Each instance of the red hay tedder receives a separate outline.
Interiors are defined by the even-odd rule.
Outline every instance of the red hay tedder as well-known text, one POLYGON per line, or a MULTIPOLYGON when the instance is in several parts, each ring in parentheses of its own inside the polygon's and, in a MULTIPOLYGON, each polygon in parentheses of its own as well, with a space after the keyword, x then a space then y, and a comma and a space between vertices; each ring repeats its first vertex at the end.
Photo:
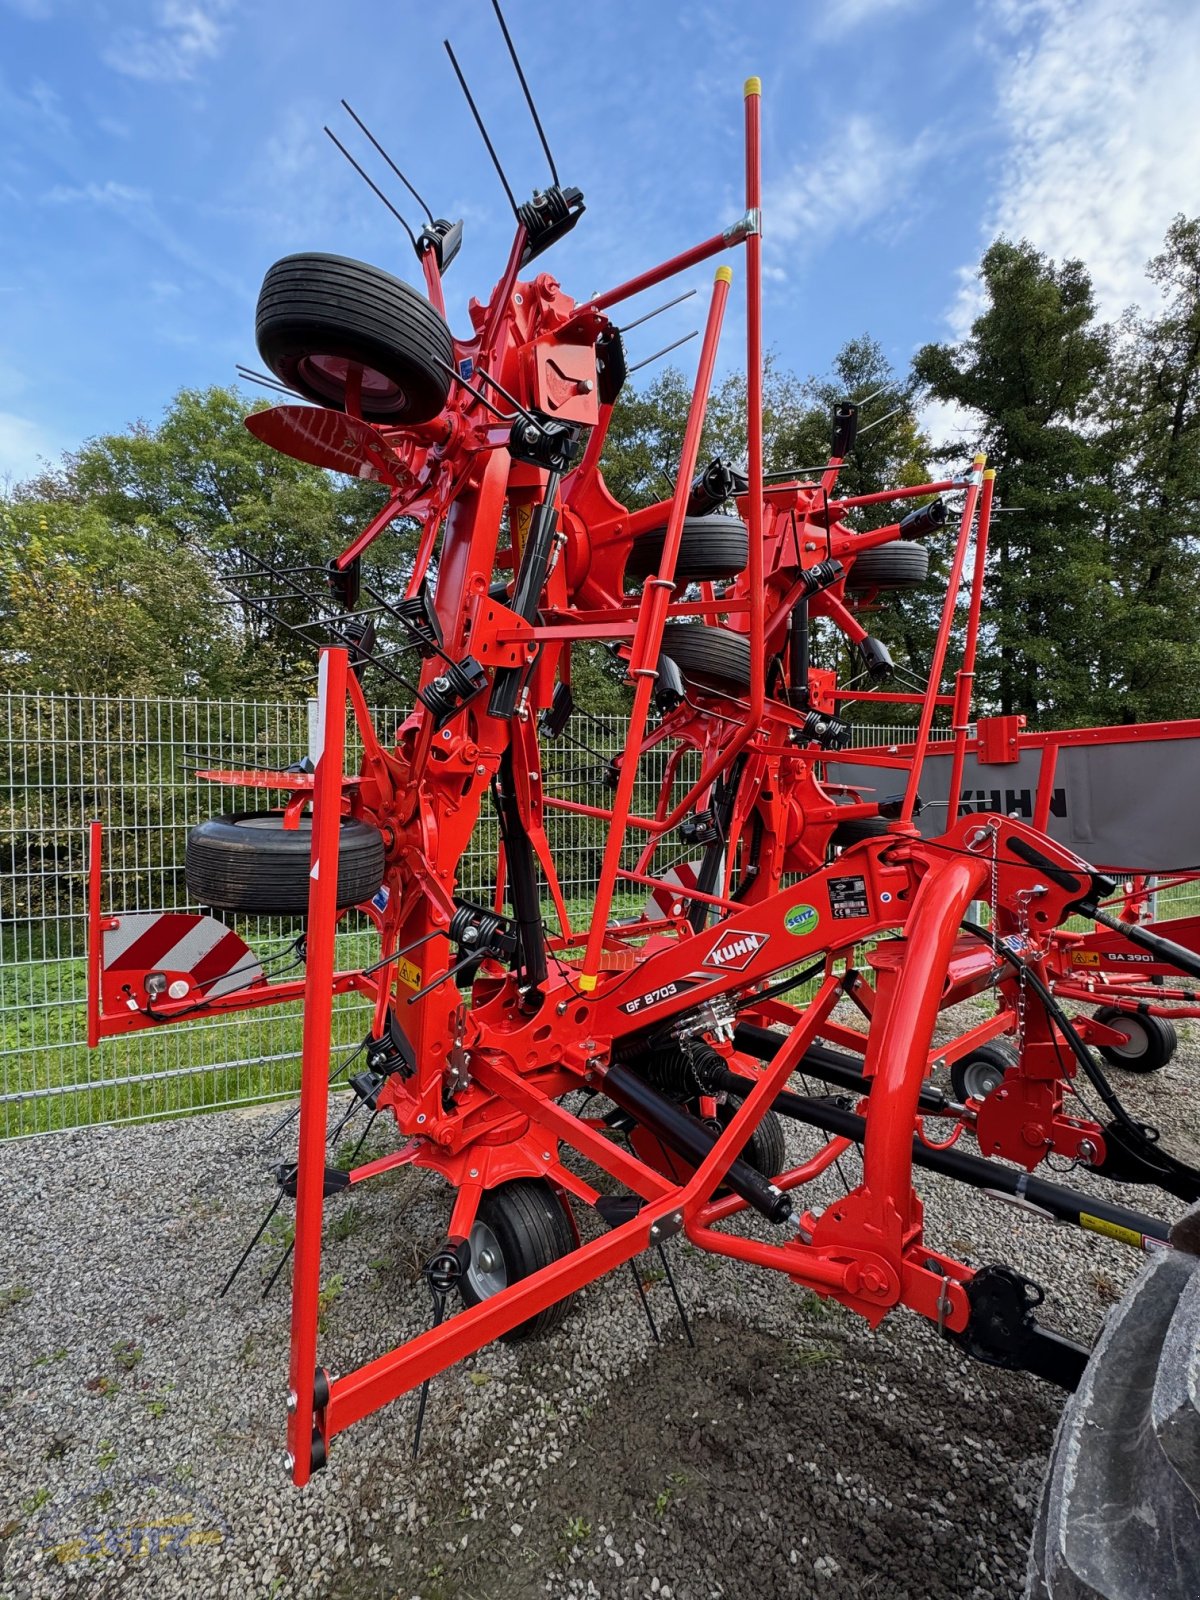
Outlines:
MULTIPOLYGON (((289 401, 246 419, 257 438, 304 461, 385 484, 387 505, 324 572, 260 570, 242 596, 268 607, 310 598, 324 628, 314 769, 205 775, 284 796, 282 811, 228 814, 194 830, 186 863, 192 897, 220 913, 305 915, 304 977, 272 979, 237 933, 213 916, 105 916, 99 824, 92 835, 91 1041, 195 1016, 305 1000, 299 1151, 279 1180, 296 1205, 287 1442, 296 1485, 322 1466, 336 1434, 491 1342, 558 1326, 575 1291, 672 1237, 780 1274, 877 1322, 903 1305, 974 1356, 1076 1388, 1090 1353, 1037 1323, 1038 1286, 1003 1264, 973 1270, 926 1239, 913 1168, 928 1169, 1154 1251, 1153 1272, 1178 1274, 1171 1307, 1200 1299, 1164 1221, 1032 1174, 1049 1153, 1195 1201, 1200 1179, 1125 1111, 1086 1043, 1130 1051, 1167 1004, 1196 1008, 1197 919, 1159 929, 1141 918, 1146 875, 1167 865, 1107 852, 1108 874, 1053 834, 1065 751, 1149 745, 1195 763, 1200 723, 1028 736, 1013 719, 970 720, 994 479, 980 456, 963 474, 874 496, 839 497, 838 475, 855 442, 857 406, 838 407, 828 465, 801 480, 763 477, 760 82, 745 87, 745 210, 735 224, 614 289, 577 303, 532 262, 583 214, 582 195, 555 182, 519 207, 508 263, 462 339, 446 326, 442 285, 462 228, 431 216, 415 240, 426 294, 361 262, 320 254, 290 256, 269 269, 258 304, 257 345, 289 401), (736 251, 745 263, 747 454, 744 469, 697 458, 733 270, 716 267, 673 495, 632 513, 608 492, 599 464, 626 366, 613 308, 700 263, 736 251), (440 1172, 452 1192, 446 1238, 424 1269, 437 1308, 433 1328, 337 1377, 318 1362, 318 1300, 325 1197, 407 1163, 440 1172), (606 769, 594 804, 547 792, 542 757, 572 722, 572 649, 597 640, 623 660, 632 692, 624 750, 606 769), (326 1165, 333 999, 352 990, 374 1003, 364 1071, 350 1081, 352 1108, 392 1114, 402 1140, 395 1152, 344 1173, 326 1165), (927 686, 895 691, 888 651, 863 625, 879 592, 926 576, 925 536, 958 526, 927 686), (604 829, 589 919, 572 924, 546 822, 555 811, 604 829), (422 529, 403 599, 387 599, 362 584, 363 551, 399 515, 422 529), (851 700, 915 706, 911 744, 852 751, 840 713, 851 700), (419 659, 414 707, 394 735, 374 726, 362 680, 419 659), (501 838, 494 902, 479 905, 456 893, 457 873, 488 807, 501 838), (823 618, 859 653, 866 689, 810 665, 809 630, 823 618), (862 1181, 822 1211, 806 1204, 805 1186, 853 1145, 862 1148, 862 1181), (344 972, 334 962, 339 919, 359 906, 378 928, 377 958, 344 972), (950 1047, 932 1045, 939 1012, 993 990, 997 1009, 950 1047), (779 1117, 818 1130, 816 1153, 787 1169, 779 1117), (1023 817, 999 796, 1028 757, 1041 761, 1023 817), (903 517, 866 533, 853 528, 859 506, 894 502, 903 517), (649 751, 666 765, 654 808, 636 803, 649 751), (969 593, 959 668, 943 690, 962 587, 969 593), (364 751, 356 774, 345 773, 347 708, 364 751), (1074 1114, 1077 1077, 1109 1117, 1074 1114), (948 1090, 930 1077, 941 1063, 975 1065, 948 1090), (818 1097, 788 1086, 798 1069, 835 1091, 818 1097), (724 1220, 753 1211, 756 1233, 722 1231, 724 1220), (1141 875, 1122 906, 1108 901, 1131 869, 1141 875), (613 915, 632 891, 646 900, 640 917, 613 915), (854 1027, 832 1014, 848 998, 862 1017, 854 1027), (1109 1008, 1072 1022, 1065 1003, 1109 1008)), ((1197 1508, 1178 1471, 1179 1519, 1197 1508)))

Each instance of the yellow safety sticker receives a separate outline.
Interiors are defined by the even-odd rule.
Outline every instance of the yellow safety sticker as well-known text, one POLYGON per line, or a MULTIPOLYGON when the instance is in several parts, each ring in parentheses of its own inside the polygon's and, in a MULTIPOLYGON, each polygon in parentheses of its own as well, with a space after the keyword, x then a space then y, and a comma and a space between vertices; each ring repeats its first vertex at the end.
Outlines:
POLYGON ((1085 1229, 1120 1241, 1139 1249, 1144 1248, 1145 1241, 1143 1235, 1135 1230, 1082 1212, 1079 1218, 1080 1225, 1085 1229))
POLYGON ((1099 952, 1075 950, 1070 957, 1072 965, 1081 966, 1098 966, 1102 963, 1099 952))
POLYGON ((400 982, 414 990, 421 987, 421 973, 419 967, 411 961, 402 957, 397 963, 397 976, 400 982))

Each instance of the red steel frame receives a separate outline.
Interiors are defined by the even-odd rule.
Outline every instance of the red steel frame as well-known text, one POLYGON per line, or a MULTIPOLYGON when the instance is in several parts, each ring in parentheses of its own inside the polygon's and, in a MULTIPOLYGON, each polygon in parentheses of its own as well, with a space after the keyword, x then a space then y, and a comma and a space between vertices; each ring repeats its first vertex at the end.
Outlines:
MULTIPOLYGON (((440 726, 421 704, 385 746, 343 649, 322 651, 319 692, 321 737, 314 774, 210 774, 291 792, 290 815, 311 798, 313 832, 304 981, 254 983, 209 1003, 227 1010, 305 998, 287 1431, 293 1481, 304 1484, 335 1434, 663 1238, 682 1231, 699 1246, 777 1270, 877 1321, 901 1303, 952 1332, 966 1327, 972 1269, 929 1247, 912 1181, 912 1142, 937 1014, 948 994, 979 981, 980 949, 962 949, 960 922, 993 879, 999 929, 1047 949, 1073 898, 1020 855, 1022 844, 1084 886, 1088 867, 1033 826, 1001 817, 952 816, 942 838, 922 841, 912 824, 921 760, 938 706, 953 706, 956 771, 964 759, 993 481, 979 457, 966 478, 835 499, 836 459, 818 484, 763 485, 760 84, 749 79, 745 96, 745 215, 733 228, 578 306, 550 278, 520 279, 525 230, 519 225, 503 276, 454 355, 533 405, 546 405, 548 351, 575 385, 560 414, 592 430, 582 459, 557 491, 562 537, 533 624, 488 594, 494 568, 517 568, 531 509, 548 490, 547 473, 509 459, 507 433, 465 387, 434 422, 403 430, 363 423, 348 392, 346 414, 284 406, 248 419, 259 438, 329 466, 351 458, 393 490, 387 506, 336 561, 344 571, 401 510, 424 525, 408 594, 417 594, 441 532, 436 606, 446 652, 527 673, 516 716, 501 720, 466 709, 440 726), (484 1191, 516 1177, 546 1178, 563 1197, 594 1207, 599 1192, 559 1155, 566 1145, 641 1202, 635 1214, 557 1261, 354 1371, 334 1377, 318 1365, 317 1335, 333 995, 352 988, 373 999, 376 1037, 393 1009, 402 1021, 418 1066, 412 1077, 389 1076, 377 1097, 407 1140, 395 1153, 351 1172, 351 1184, 408 1161, 438 1170, 456 1191, 448 1237, 466 1239, 484 1191), (768 660, 778 656, 808 569, 896 539, 898 524, 859 534, 844 519, 858 507, 953 489, 966 491, 928 687, 922 696, 859 690, 852 698, 908 700, 922 709, 904 797, 890 832, 830 861, 829 842, 838 823, 879 814, 878 805, 838 791, 836 756, 804 735, 804 711, 767 691, 768 660), (708 584, 699 603, 676 597, 676 566, 732 271, 717 268, 672 498, 632 514, 610 497, 597 468, 612 407, 596 398, 595 340, 609 329, 607 309, 736 244, 745 244, 748 489, 739 504, 749 532, 747 572, 719 599, 708 584), (745 1202, 718 1192, 736 1157, 815 1039, 846 1035, 831 1010, 849 992, 870 1016, 860 1042, 870 1085, 862 1183, 822 1215, 796 1211, 781 1245, 717 1231, 745 1202), (573 1089, 602 1089, 624 1039, 699 1016, 711 1045, 753 1083, 708 1154, 680 1181, 561 1103, 573 1089), (455 872, 490 784, 509 770, 522 823, 559 913, 545 981, 533 999, 496 960, 484 960, 465 999, 450 979, 455 872), (614 639, 627 657, 634 704, 611 804, 594 807, 543 795, 534 715, 569 676, 572 641, 614 639), (608 912, 622 883, 665 888, 653 865, 658 844, 737 770, 742 772, 722 882, 710 894, 684 890, 662 919, 612 924, 608 912), (654 730, 648 716, 667 622, 723 618, 749 638, 747 693, 691 695, 654 730), (387 844, 387 908, 374 914, 385 959, 368 971, 335 970, 340 820, 347 812, 374 822, 387 844), (554 808, 608 823, 590 928, 570 928, 543 819, 554 808), (789 1023, 778 1053, 763 1067, 737 1055, 724 1024, 735 998, 751 1021, 789 1023), (624 598, 621 573, 633 537, 666 524, 661 561, 637 602, 624 598), (823 957, 826 973, 811 1001, 795 1009, 758 995, 766 980, 823 957), (941 681, 972 534, 976 548, 964 660, 951 695, 941 681), (640 757, 666 738, 675 745, 654 817, 632 810, 640 757), (875 991, 848 984, 855 947, 898 930, 903 956, 880 962, 875 991), (347 705, 364 742, 359 775, 343 774, 347 705), (701 774, 678 798, 673 790, 683 751, 700 752, 701 774), (762 861, 735 883, 753 821, 763 833, 762 861), (470 1061, 468 1080, 446 1095, 446 1068, 456 1049, 470 1061), (631 833, 645 842, 635 869, 621 867, 631 833), (685 900, 718 919, 697 929, 685 916, 685 900), (497 543, 507 507, 511 548, 497 543)), ((101 978, 101 838, 92 834, 89 1042, 191 1013, 195 999, 109 1005, 101 978)), ((812 608, 858 643, 867 631, 846 601, 844 576, 812 596, 812 608)), ((800 1190, 848 1146, 837 1136, 774 1183, 784 1193, 800 1190)), ((846 694, 816 670, 805 687, 811 709, 831 714, 846 694)), ((431 302, 444 304, 433 251, 422 257, 431 302)), ((422 689, 442 669, 426 661, 422 689)))

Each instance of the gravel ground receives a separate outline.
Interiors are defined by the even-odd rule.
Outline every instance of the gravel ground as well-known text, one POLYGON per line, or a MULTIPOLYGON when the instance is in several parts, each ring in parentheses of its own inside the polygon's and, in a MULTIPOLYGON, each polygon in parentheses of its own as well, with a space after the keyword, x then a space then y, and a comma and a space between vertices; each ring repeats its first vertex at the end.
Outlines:
MULTIPOLYGON (((491 1346, 433 1384, 421 1460, 411 1463, 414 1399, 409 1396, 336 1439, 329 1469, 298 1493, 282 1467, 288 1274, 265 1304, 259 1294, 286 1226, 222 1301, 216 1291, 273 1195, 262 1138, 280 1114, 273 1108, 138 1128, 93 1130, 5 1147, 8 1225, 0 1242, 0 1587, 5 1596, 331 1596, 338 1600, 507 1600, 544 1594, 616 1600, 793 1597, 970 1600, 1019 1596, 1037 1493, 1062 1396, 1034 1379, 971 1365, 915 1316, 898 1311, 874 1334, 852 1315, 769 1275, 672 1243, 672 1259, 697 1339, 688 1349, 655 1255, 639 1263, 663 1343, 653 1343, 628 1272, 592 1285, 558 1334, 534 1346, 491 1346)), ((418 1265, 444 1234, 447 1193, 433 1176, 406 1171, 328 1205, 322 1360, 343 1371, 426 1326, 429 1308, 418 1265)), ((1009 1261, 1049 1287, 1044 1321, 1089 1340, 1140 1258, 1102 1237, 1056 1228, 972 1191, 920 1174, 929 1239, 974 1262, 1009 1261)), ((1159 1123, 1169 1147, 1197 1159, 1196 1042, 1186 1037, 1173 1064, 1149 1080, 1114 1073, 1130 1106, 1159 1123)), ((1183 1207, 1093 1179, 1110 1196, 1175 1216, 1183 1207)), ((817 1206, 842 1190, 834 1172, 806 1192, 817 1206)), ((789 1130, 791 1154, 812 1150, 816 1135, 789 1130)))

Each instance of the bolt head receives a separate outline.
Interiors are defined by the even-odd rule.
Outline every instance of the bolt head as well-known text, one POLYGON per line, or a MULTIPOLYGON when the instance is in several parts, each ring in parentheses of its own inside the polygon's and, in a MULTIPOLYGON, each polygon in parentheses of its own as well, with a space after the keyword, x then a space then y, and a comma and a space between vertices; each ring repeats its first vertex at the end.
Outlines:
POLYGON ((423 1125, 427 1119, 426 1114, 422 1113, 417 1116, 417 1121, 418 1125, 423 1125))
POLYGON ((477 1168, 473 1168, 469 1170, 469 1176, 473 1179, 478 1177, 479 1173, 477 1168))

